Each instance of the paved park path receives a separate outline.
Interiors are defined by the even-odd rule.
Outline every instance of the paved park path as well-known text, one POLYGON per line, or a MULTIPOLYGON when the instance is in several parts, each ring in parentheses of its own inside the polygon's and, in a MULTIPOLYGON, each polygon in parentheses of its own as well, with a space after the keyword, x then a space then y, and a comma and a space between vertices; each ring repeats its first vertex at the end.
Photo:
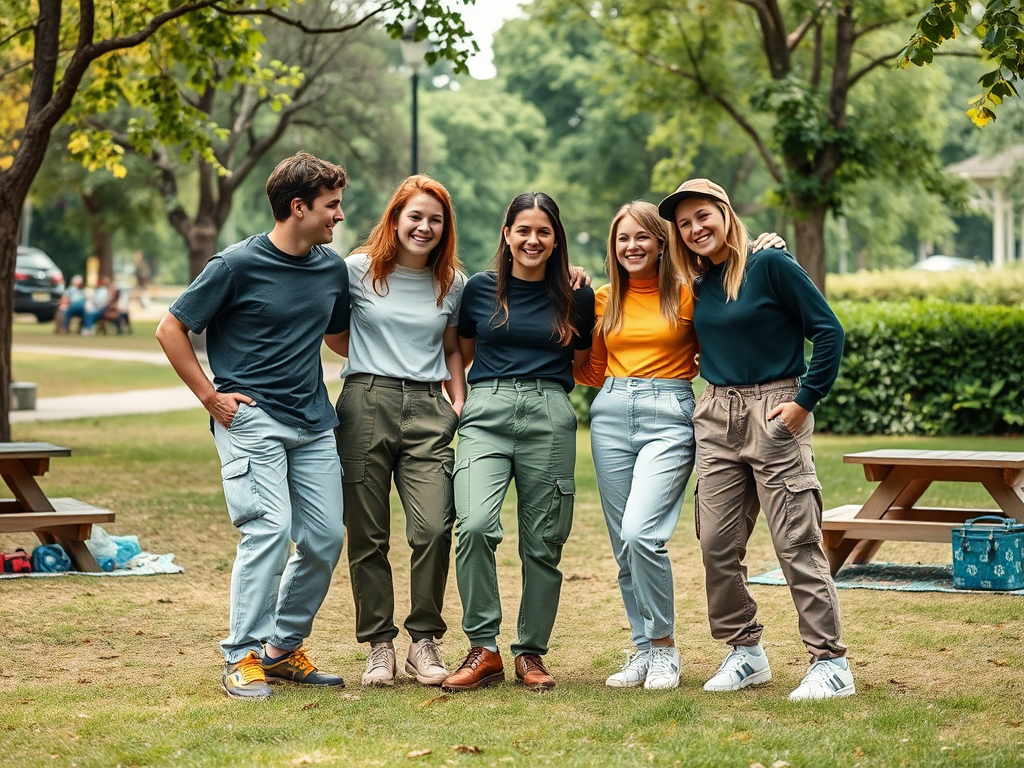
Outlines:
MULTIPOLYGON (((192 392, 184 385, 172 387, 48 398, 37 398, 35 411, 11 411, 9 416, 11 424, 40 421, 51 421, 187 410, 202 407, 192 392)), ((83 347, 16 344, 11 348, 13 353, 63 355, 101 360, 130 361, 165 366, 170 365, 162 352, 153 352, 118 349, 102 349, 83 347)), ((324 379, 329 382, 338 380, 342 365, 324 362, 324 379)), ((205 357, 201 357, 201 362, 205 363, 205 357)))

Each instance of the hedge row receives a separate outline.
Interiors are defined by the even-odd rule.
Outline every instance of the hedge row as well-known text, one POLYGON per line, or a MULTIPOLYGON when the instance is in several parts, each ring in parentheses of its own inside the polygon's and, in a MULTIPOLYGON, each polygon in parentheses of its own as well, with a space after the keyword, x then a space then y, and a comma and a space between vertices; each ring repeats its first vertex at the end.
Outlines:
POLYGON ((846 331, 846 345, 841 371, 831 393, 815 410, 816 430, 840 433, 945 435, 1018 433, 1024 425, 1024 309, 930 301, 916 301, 908 303, 844 303, 832 304, 846 331))
MULTIPOLYGON (((832 304, 846 331, 846 345, 840 374, 830 395, 815 408, 816 430, 845 434, 936 435, 1017 433, 1024 431, 1024 318, 1023 308, 961 304, 934 301, 914 301, 907 303, 881 302, 842 302, 832 304)), ((570 397, 582 425, 590 422, 590 405, 598 390, 577 386, 570 397)))
POLYGON ((1024 307, 1024 266, 1014 265, 999 269, 983 268, 967 271, 931 272, 911 270, 892 270, 828 276, 826 287, 828 299, 833 303, 841 301, 903 301, 915 299, 934 299, 946 302, 1024 307))

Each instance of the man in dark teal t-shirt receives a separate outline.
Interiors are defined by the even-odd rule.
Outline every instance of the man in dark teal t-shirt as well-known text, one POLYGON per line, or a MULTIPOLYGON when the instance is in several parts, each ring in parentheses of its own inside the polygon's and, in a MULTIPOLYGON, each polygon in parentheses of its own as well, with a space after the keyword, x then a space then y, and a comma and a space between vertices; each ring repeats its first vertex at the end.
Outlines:
POLYGON ((346 263, 329 247, 335 225, 344 219, 340 201, 348 176, 343 168, 301 152, 279 163, 266 184, 276 223, 270 233, 255 235, 214 256, 199 276, 172 305, 157 329, 157 337, 174 369, 210 413, 229 516, 241 535, 232 572, 229 637, 220 644, 226 661, 221 686, 232 699, 260 699, 270 696, 269 679, 325 687, 342 687, 343 678, 318 671, 301 648, 326 595, 343 543, 341 470, 333 428, 338 424, 324 384, 319 352, 323 336, 349 329, 349 284, 346 263), (213 383, 206 377, 187 334, 205 332, 213 383))

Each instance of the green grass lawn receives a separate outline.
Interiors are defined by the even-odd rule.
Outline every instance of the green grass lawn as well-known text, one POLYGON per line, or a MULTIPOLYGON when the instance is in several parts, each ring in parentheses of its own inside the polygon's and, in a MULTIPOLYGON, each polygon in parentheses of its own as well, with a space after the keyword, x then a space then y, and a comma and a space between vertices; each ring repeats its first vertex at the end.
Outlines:
MULTIPOLYGON (((260 705, 229 701, 218 688, 221 659, 216 643, 225 635, 230 567, 237 538, 223 509, 218 463, 202 410, 174 414, 14 425, 14 440, 45 440, 73 447, 74 457, 54 460, 43 487, 51 495, 69 495, 118 511, 111 533, 136 534, 149 552, 174 552, 185 573, 162 577, 25 579, 0 583, 0 753, 19 766, 679 766, 1005 766, 1024 765, 1024 598, 1000 595, 840 591, 858 694, 839 701, 792 705, 785 697, 803 675, 807 663, 787 589, 754 585, 775 678, 764 686, 731 694, 706 694, 700 686, 715 670, 726 650, 710 639, 690 494, 670 547, 675 568, 677 635, 683 666, 681 687, 669 692, 607 689, 602 681, 624 661, 629 638, 583 430, 579 442, 577 515, 564 555, 561 607, 548 660, 559 686, 549 694, 531 694, 512 684, 449 697, 405 678, 391 691, 359 688, 366 648, 355 643, 351 591, 344 558, 310 639, 311 657, 325 669, 343 674, 350 684, 339 693, 282 688, 260 705)), ((860 467, 840 462, 846 452, 882 447, 928 447, 1020 450, 1020 439, 891 439, 818 436, 814 446, 828 506, 864 499, 870 490, 860 467)), ((500 643, 508 668, 520 588, 515 519, 506 508, 505 535, 497 557, 505 620, 500 643)), ((408 607, 408 555, 402 513, 395 507, 392 546, 400 624, 408 607)), ((466 650, 453 574, 447 589, 445 658, 454 665, 466 650)), ((887 543, 879 557, 904 561, 949 562, 949 546, 887 543)), ((987 506, 984 490, 949 485, 931 491, 936 504, 987 506)), ((758 525, 747 558, 751 574, 776 566, 763 522, 758 525)), ((29 535, 0 535, 2 550, 34 544, 29 535)), ((407 651, 408 636, 397 639, 400 655, 407 651)))

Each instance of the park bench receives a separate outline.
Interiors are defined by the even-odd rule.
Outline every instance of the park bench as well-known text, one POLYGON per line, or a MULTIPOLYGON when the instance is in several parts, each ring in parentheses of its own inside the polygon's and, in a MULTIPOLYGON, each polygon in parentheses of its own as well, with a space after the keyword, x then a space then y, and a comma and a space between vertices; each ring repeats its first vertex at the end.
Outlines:
POLYGON ((85 543, 91 536, 93 523, 114 522, 115 512, 92 506, 72 498, 47 498, 35 479, 48 471, 50 458, 71 456, 70 449, 46 443, 0 443, 0 474, 13 495, 14 499, 0 499, 0 533, 31 532, 43 543, 58 543, 65 551, 71 560, 73 568, 80 571, 99 572, 100 568, 85 543))
POLYGON ((986 514, 1002 515, 1024 523, 1024 452, 908 450, 878 450, 844 455, 844 463, 863 464, 866 480, 879 483, 863 505, 844 505, 824 512, 822 522, 824 548, 833 576, 848 560, 856 563, 869 563, 885 540, 951 543, 951 531, 971 518, 986 514), (981 483, 995 502, 997 509, 955 509, 917 506, 918 501, 934 481, 973 482, 981 483))

